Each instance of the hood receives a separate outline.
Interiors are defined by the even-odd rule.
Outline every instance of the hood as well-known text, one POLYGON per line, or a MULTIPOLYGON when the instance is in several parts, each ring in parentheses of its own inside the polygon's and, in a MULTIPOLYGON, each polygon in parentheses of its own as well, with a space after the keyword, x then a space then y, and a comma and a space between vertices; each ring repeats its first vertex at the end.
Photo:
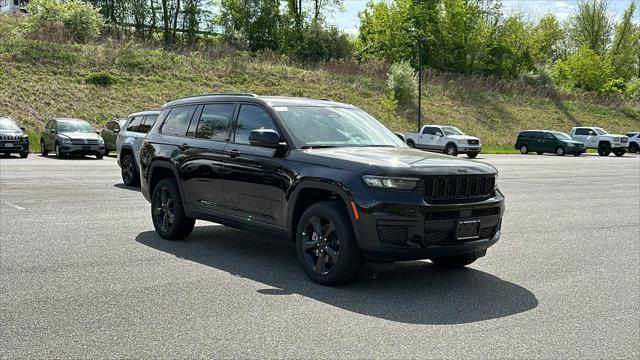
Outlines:
POLYGON ((459 140, 459 139, 466 140, 478 140, 479 142, 479 138, 467 135, 449 135, 448 138, 459 140))
POLYGON ((577 144, 585 144, 582 142, 574 140, 570 140, 562 139, 563 140, 559 140, 564 143, 577 144))
POLYGON ((65 132, 63 133, 59 133, 59 135, 73 139, 79 140, 88 139, 93 139, 97 140, 101 137, 97 134, 95 133, 75 132, 65 132))
POLYGON ((0 129, 0 134, 5 135, 14 135, 12 136, 19 135, 24 135, 24 133, 21 129, 13 130, 0 129))
POLYGON ((417 149, 389 147, 345 147, 343 148, 334 148, 301 150, 300 156, 305 157, 305 161, 332 167, 342 168, 346 170, 353 170, 357 166, 363 170, 369 172, 373 175, 380 173, 391 175, 412 175, 419 176, 430 175, 493 174, 497 173, 496 168, 491 165, 476 161, 461 159, 455 157, 422 151, 417 149))

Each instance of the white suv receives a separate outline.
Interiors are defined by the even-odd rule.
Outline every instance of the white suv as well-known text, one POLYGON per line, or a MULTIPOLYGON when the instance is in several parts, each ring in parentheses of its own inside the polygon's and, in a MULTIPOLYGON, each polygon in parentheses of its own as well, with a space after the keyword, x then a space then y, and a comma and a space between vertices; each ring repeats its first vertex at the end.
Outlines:
POLYGON ((617 156, 623 156, 626 152, 629 146, 628 139, 626 136, 617 134, 610 134, 605 130, 599 127, 573 127, 570 134, 573 139, 584 143, 586 149, 597 149, 600 156, 607 156, 612 152, 617 156))
POLYGON ((640 152, 640 132, 632 132, 626 134, 629 139, 629 152, 633 153, 640 152))

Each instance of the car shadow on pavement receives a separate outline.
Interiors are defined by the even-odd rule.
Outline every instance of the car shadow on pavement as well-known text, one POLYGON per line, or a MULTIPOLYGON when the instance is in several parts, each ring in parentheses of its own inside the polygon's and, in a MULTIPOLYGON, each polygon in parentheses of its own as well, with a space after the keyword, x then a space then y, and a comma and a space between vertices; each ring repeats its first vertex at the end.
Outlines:
POLYGON ((123 183, 118 183, 113 185, 114 187, 122 189, 127 190, 138 192, 140 192, 140 187, 138 186, 129 186, 123 183))
POLYGON ((257 292, 266 296, 279 296, 298 294, 353 312, 392 321, 416 324, 462 324, 504 317, 524 312, 536 308, 539 302, 532 292, 523 287, 471 267, 460 269, 442 269, 428 262, 418 261, 398 263, 395 269, 378 274, 364 271, 358 280, 338 287, 327 287, 316 284, 308 280, 297 261, 295 246, 287 241, 220 226, 197 226, 186 241, 170 241, 162 239, 153 231, 138 234, 136 241, 157 250, 172 254, 176 257, 224 271, 236 276, 253 280, 269 286, 257 292))

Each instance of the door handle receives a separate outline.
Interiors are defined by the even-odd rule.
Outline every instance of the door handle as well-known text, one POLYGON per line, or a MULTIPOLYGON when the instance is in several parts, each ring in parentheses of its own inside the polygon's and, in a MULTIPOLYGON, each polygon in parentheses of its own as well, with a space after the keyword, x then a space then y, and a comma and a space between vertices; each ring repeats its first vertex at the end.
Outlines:
POLYGON ((181 151, 187 151, 185 150, 189 149, 189 145, 185 143, 182 144, 178 146, 181 151))
POLYGON ((240 151, 236 149, 235 149, 228 151, 228 155, 232 158, 233 158, 237 157, 241 155, 240 151))

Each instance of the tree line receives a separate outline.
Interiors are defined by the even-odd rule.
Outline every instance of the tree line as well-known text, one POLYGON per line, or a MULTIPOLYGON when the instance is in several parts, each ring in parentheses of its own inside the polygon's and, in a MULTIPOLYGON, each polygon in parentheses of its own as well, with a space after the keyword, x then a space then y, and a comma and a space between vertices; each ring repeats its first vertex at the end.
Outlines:
POLYGON ((519 79, 533 85, 557 85, 572 91, 594 91, 640 97, 640 24, 637 0, 632 0, 619 21, 612 17, 608 0, 579 0, 575 12, 564 22, 551 13, 536 20, 528 20, 524 14, 506 14, 500 0, 398 0, 370 1, 361 15, 358 34, 354 37, 344 34, 326 20, 332 16, 338 16, 343 9, 343 0, 89 0, 32 0, 30 7, 34 19, 50 23, 55 14, 67 14, 63 23, 74 29, 74 40, 81 41, 92 37, 78 32, 98 29, 103 32, 129 30, 141 41, 161 42, 165 47, 195 46, 204 42, 223 42, 251 52, 272 51, 305 63, 314 63, 345 59, 362 62, 406 63, 415 68, 420 66, 447 72, 484 75, 506 79, 519 79), (71 10, 52 10, 66 6, 71 10), (418 64, 417 52, 422 54, 418 64), (97 18, 92 20, 92 10, 97 18))

